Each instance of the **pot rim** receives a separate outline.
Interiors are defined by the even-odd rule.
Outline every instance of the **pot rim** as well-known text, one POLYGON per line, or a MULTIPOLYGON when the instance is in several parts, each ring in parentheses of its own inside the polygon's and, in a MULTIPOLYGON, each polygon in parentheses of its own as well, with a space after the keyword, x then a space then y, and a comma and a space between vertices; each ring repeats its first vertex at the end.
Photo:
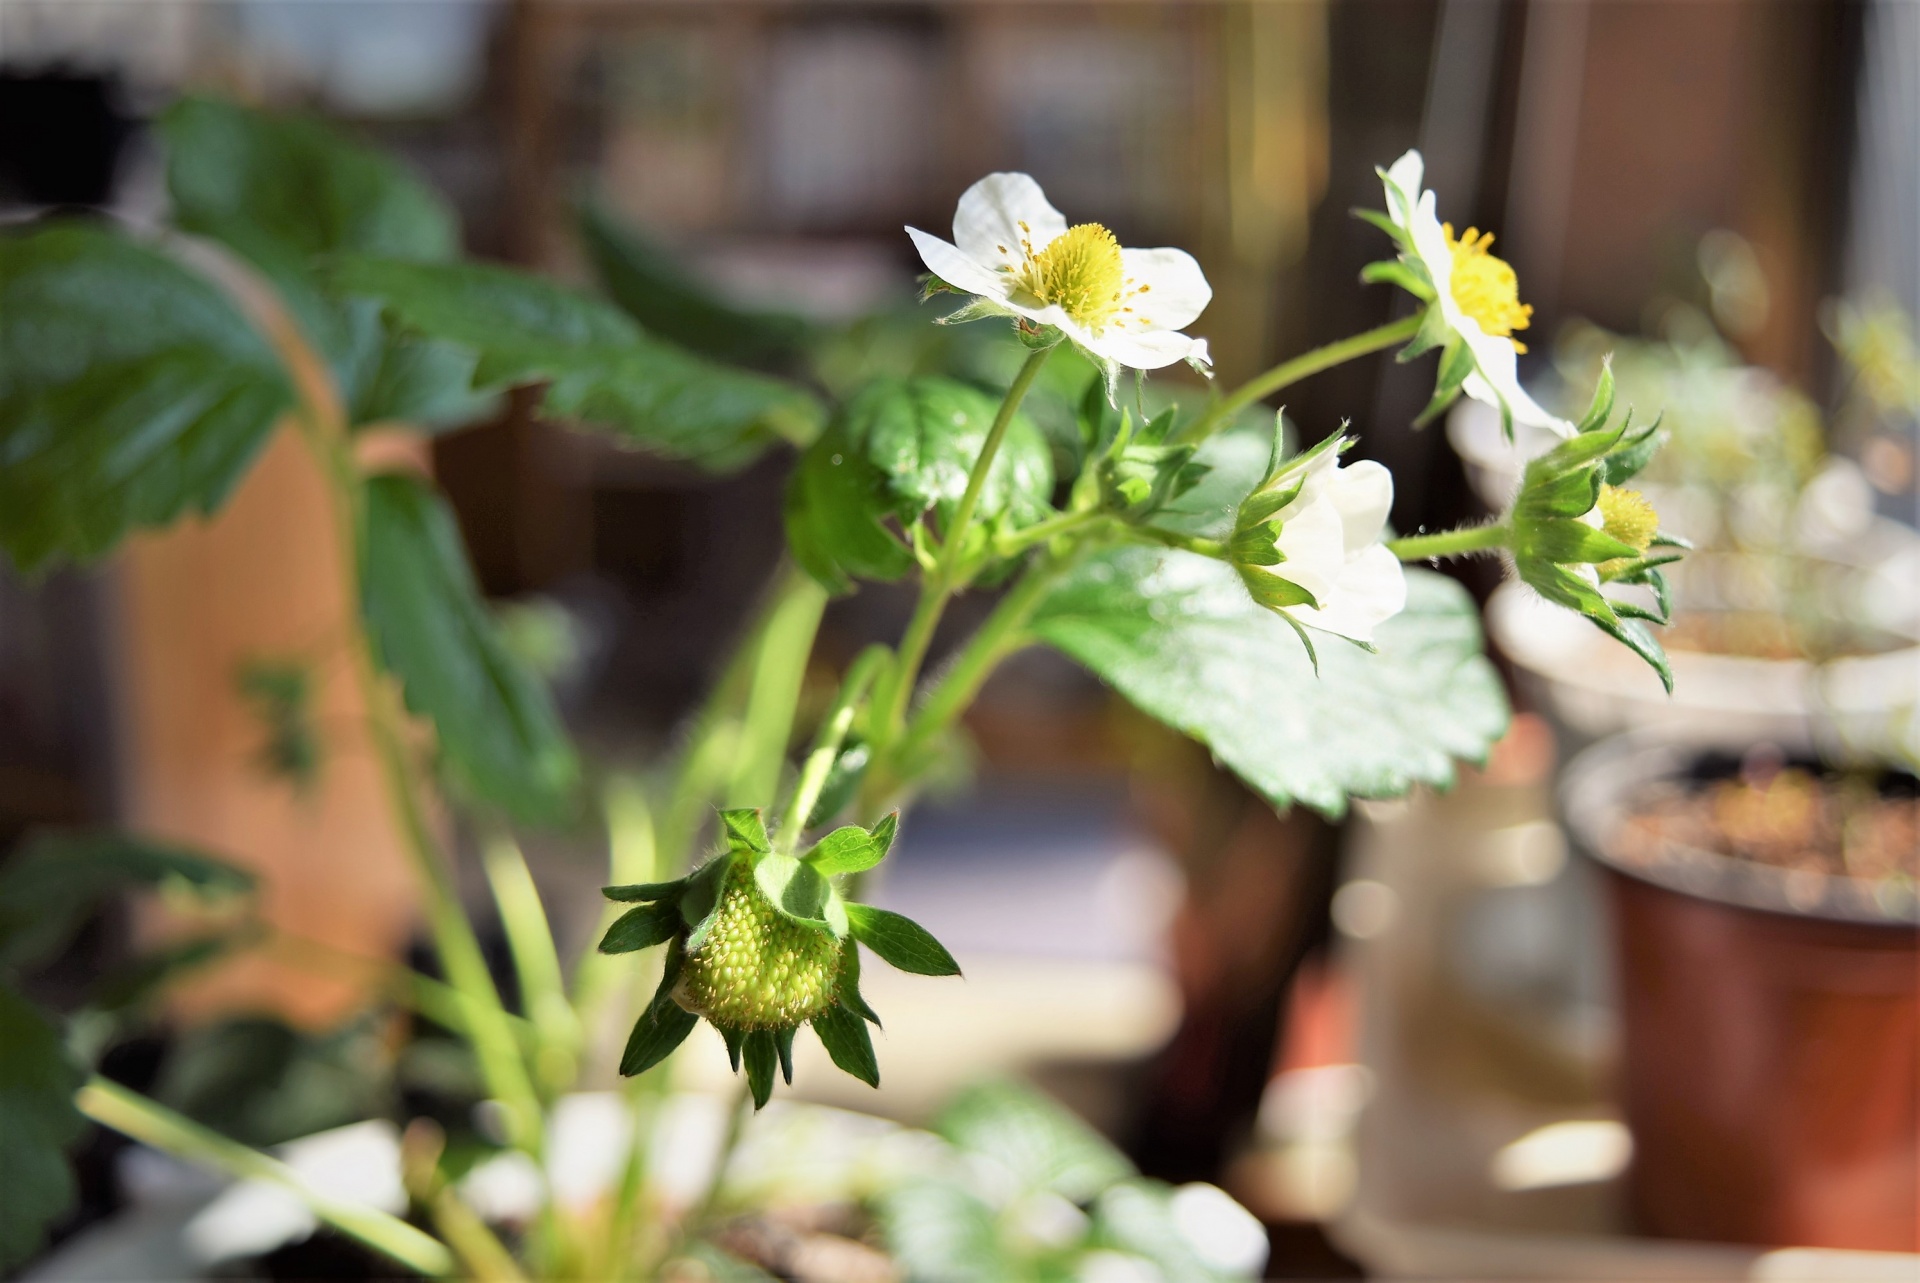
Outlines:
POLYGON ((1655 780, 1676 778, 1699 756, 1725 747, 1672 729, 1647 729, 1610 736, 1580 753, 1569 763, 1559 788, 1562 810, 1577 847, 1588 859, 1620 875, 1681 894, 1736 907, 1796 917, 1909 930, 1920 927, 1920 899, 1911 887, 1903 892, 1885 883, 1877 894, 1855 879, 1805 871, 1789 871, 1674 842, 1666 844, 1674 857, 1649 867, 1620 860, 1610 850, 1610 839, 1623 817, 1629 796, 1655 780))

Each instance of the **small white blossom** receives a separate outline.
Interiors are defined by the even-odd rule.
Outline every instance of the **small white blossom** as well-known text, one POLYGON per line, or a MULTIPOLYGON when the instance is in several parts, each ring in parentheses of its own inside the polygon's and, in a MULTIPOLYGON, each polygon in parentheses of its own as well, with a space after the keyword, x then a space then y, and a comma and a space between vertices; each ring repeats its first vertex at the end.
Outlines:
POLYGON ((1459 239, 1437 218, 1435 193, 1422 187, 1424 163, 1418 150, 1408 150, 1384 175, 1388 216, 1401 231, 1432 282, 1446 325, 1465 343, 1475 367, 1462 386, 1469 397, 1507 412, 1515 422, 1546 428, 1562 436, 1574 435, 1574 425, 1539 406, 1522 388, 1517 377, 1517 354, 1526 349, 1510 334, 1527 327, 1532 309, 1518 301, 1516 278, 1510 266, 1487 251, 1493 237, 1471 228, 1459 239))
POLYGON ((1299 483, 1299 492, 1271 518, 1280 526, 1275 545, 1283 558, 1274 568, 1242 567, 1242 575, 1266 575, 1291 583, 1311 595, 1315 604, 1295 604, 1275 607, 1300 624, 1371 645, 1374 629, 1404 609, 1407 592, 1402 563, 1380 542, 1393 499, 1392 473, 1370 459, 1341 467, 1338 445, 1312 452, 1268 482, 1266 491, 1284 491, 1299 483))
POLYGON ((954 221, 954 244, 909 226, 907 230, 927 267, 944 283, 979 300, 962 315, 1005 314, 1057 329, 1100 364, 1111 380, 1116 368, 1157 369, 1183 360, 1205 372, 1211 365, 1206 342, 1180 332, 1210 303, 1211 289, 1193 256, 1176 248, 1122 249, 1111 232, 1095 222, 1069 226, 1029 175, 994 172, 973 185, 960 199, 954 221))

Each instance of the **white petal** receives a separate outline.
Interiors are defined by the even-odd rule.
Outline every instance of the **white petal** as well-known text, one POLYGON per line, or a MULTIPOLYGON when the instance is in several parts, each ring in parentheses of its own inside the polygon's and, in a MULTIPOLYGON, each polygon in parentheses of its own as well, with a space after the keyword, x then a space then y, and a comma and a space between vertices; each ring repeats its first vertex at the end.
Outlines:
POLYGON ((1173 331, 1130 333, 1110 328, 1097 337, 1073 325, 1062 325, 1071 338, 1095 355, 1134 369, 1158 369, 1182 360, 1208 359, 1204 341, 1173 331))
POLYGON ((1570 437, 1576 433, 1575 425, 1546 411, 1519 384, 1517 373, 1517 355, 1510 339, 1486 334, 1472 318, 1463 317, 1458 328, 1474 356, 1477 372, 1468 376, 1463 389, 1471 398, 1498 408, 1503 399, 1516 422, 1546 428, 1563 437, 1570 437))
POLYGON ((1450 287, 1453 259, 1453 252, 1447 242, 1443 226, 1437 216, 1435 194, 1428 191, 1421 194, 1408 227, 1416 253, 1433 281, 1447 321, 1457 330, 1467 318, 1454 299, 1450 287))
POLYGON ((1206 338, 1196 338, 1191 341, 1191 346, 1185 360, 1195 371, 1203 374, 1210 379, 1213 377, 1213 363, 1206 338))
POLYGON ((1176 248, 1122 249, 1127 295, 1124 304, 1134 310, 1126 315, 1127 322, 1144 321, 1151 330, 1182 330, 1200 315, 1212 298, 1212 290, 1197 262, 1190 254, 1176 248))
POLYGON ((1025 173, 991 173, 974 184, 960 197, 954 221, 954 240, 962 252, 991 271, 1004 265, 1017 269, 1022 261, 1022 242, 1026 240, 1035 254, 1068 228, 1064 217, 1050 205, 1038 183, 1025 173))
POLYGON ((1376 461, 1362 460, 1338 470, 1330 479, 1329 488, 1330 500, 1342 517, 1345 550, 1350 555, 1377 542, 1392 506, 1393 480, 1389 470, 1376 461))
POLYGON ((1424 172, 1423 158, 1418 150, 1411 149, 1398 158, 1386 172, 1388 215, 1405 227, 1410 212, 1420 198, 1424 172), (1396 200, 1396 188, 1400 196, 1396 200))
POLYGON ((1309 499, 1304 493, 1278 515, 1283 525, 1276 543, 1285 560, 1274 572, 1307 590, 1319 601, 1325 602, 1334 591, 1346 565, 1342 520, 1337 509, 1322 498, 1309 499))
POLYGON ((939 238, 908 226, 906 230, 928 269, 945 282, 961 290, 998 300, 1007 299, 1011 283, 1004 274, 997 273, 971 259, 957 247, 939 238))
POLYGON ((1381 545, 1374 545, 1347 563, 1337 584, 1326 596, 1317 595, 1322 604, 1320 609, 1305 606, 1285 607, 1286 612, 1305 625, 1371 644, 1374 629, 1404 609, 1406 598, 1405 573, 1397 557, 1381 545))

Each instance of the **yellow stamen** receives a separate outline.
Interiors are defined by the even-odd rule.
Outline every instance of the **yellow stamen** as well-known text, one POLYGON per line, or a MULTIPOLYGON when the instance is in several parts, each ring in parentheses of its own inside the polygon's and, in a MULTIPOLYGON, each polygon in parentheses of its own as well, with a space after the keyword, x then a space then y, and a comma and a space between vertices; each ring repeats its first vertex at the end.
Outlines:
POLYGON ((1100 224, 1090 223, 1071 227, 1036 254, 1023 245, 1025 252, 1019 278, 1021 287, 1044 304, 1057 305, 1077 323, 1097 333, 1107 325, 1121 308, 1124 283, 1124 266, 1120 247, 1114 235, 1100 224))
POLYGON ((1451 292, 1457 305, 1489 334, 1509 338, 1518 352, 1526 352, 1525 344, 1510 338, 1513 331, 1528 328, 1533 308, 1518 301, 1517 277, 1511 265, 1489 252, 1494 236, 1470 227, 1463 237, 1456 238, 1451 224, 1442 225, 1447 244, 1452 251, 1451 292))
POLYGON ((1597 502, 1602 519, 1604 533, 1644 554, 1659 528, 1659 517, 1652 504, 1640 492, 1603 484, 1597 502))

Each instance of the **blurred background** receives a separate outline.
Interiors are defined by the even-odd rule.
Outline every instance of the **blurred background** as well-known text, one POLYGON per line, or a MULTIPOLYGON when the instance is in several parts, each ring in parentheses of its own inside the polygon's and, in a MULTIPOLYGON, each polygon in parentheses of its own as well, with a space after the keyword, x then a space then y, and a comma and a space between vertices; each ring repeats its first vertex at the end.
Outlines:
MULTIPOLYGON (((993 681, 969 723, 974 753, 913 817, 879 895, 947 940, 969 972, 965 988, 885 990, 887 1090, 802 1076, 802 1096, 919 1123, 968 1081, 1025 1075, 1111 1138, 1151 1176, 1219 1183, 1267 1224, 1269 1277, 1813 1277, 1801 1247, 1920 1252, 1913 751, 1920 670, 1915 413, 1920 404, 1920 5, 1911 0, 1278 0, 1272 3, 806 3, 801 0, 0 0, 0 218, 87 206, 151 220, 166 200, 150 117, 183 90, 320 113, 403 155, 458 205, 470 251, 586 282, 609 237, 631 241, 732 307, 859 333, 860 320, 910 307, 918 267, 901 225, 946 232, 958 193, 987 170, 1027 170, 1072 221, 1101 220, 1126 244, 1189 247, 1216 290, 1200 322, 1228 387, 1293 353, 1388 320, 1402 299, 1356 279, 1383 243, 1350 209, 1382 202, 1374 167, 1419 146, 1444 219, 1493 231, 1535 311, 1521 373, 1542 402, 1573 411, 1609 351, 1626 400, 1674 433, 1648 485, 1664 517, 1702 549, 1677 582, 1676 697, 1605 638, 1467 563, 1518 712, 1509 738, 1451 794, 1360 805, 1342 822, 1273 813, 1192 745, 1157 729, 1060 656, 1030 651, 993 681)), ((0 844, 42 824, 115 821, 209 845, 260 868, 275 923, 340 951, 387 957, 418 946, 407 885, 363 750, 325 734, 336 685, 327 514, 298 449, 283 442, 216 523, 140 538, 109 564, 26 583, 0 572, 0 844), (329 768, 307 792, 259 769, 274 665, 310 674, 329 768)), ((781 553, 779 459, 724 482, 540 424, 514 399, 485 424, 436 440, 430 465, 455 501, 480 580, 548 668, 575 731, 600 763, 641 769, 668 747, 781 553)), ((282 1140, 378 1109, 353 1093, 366 982, 250 956, 195 985, 116 1044, 110 1072, 209 1112, 255 1092, 262 1139, 282 1140)), ((1292 389, 1285 413, 1308 442, 1347 420, 1396 477, 1396 527, 1434 529, 1498 509, 1529 449, 1472 412, 1415 432, 1432 371, 1380 357, 1292 389)), ((531 849, 558 925, 578 945, 596 923, 605 838, 585 832, 531 849)), ((155 924, 105 917, 35 984, 50 1003, 79 991, 155 924)), ((820 652, 839 660, 905 621, 912 599, 879 587, 831 607, 820 652)), ((126 1208, 108 1139, 95 1138, 89 1207, 67 1232, 126 1208)), ((1827 1255, 1819 1277, 1913 1277, 1914 1258, 1827 1255)), ((1010 371, 1013 350, 984 340, 966 361, 1010 371)), ((415 1056, 398 1089, 425 1090, 432 1057, 415 1056)))

